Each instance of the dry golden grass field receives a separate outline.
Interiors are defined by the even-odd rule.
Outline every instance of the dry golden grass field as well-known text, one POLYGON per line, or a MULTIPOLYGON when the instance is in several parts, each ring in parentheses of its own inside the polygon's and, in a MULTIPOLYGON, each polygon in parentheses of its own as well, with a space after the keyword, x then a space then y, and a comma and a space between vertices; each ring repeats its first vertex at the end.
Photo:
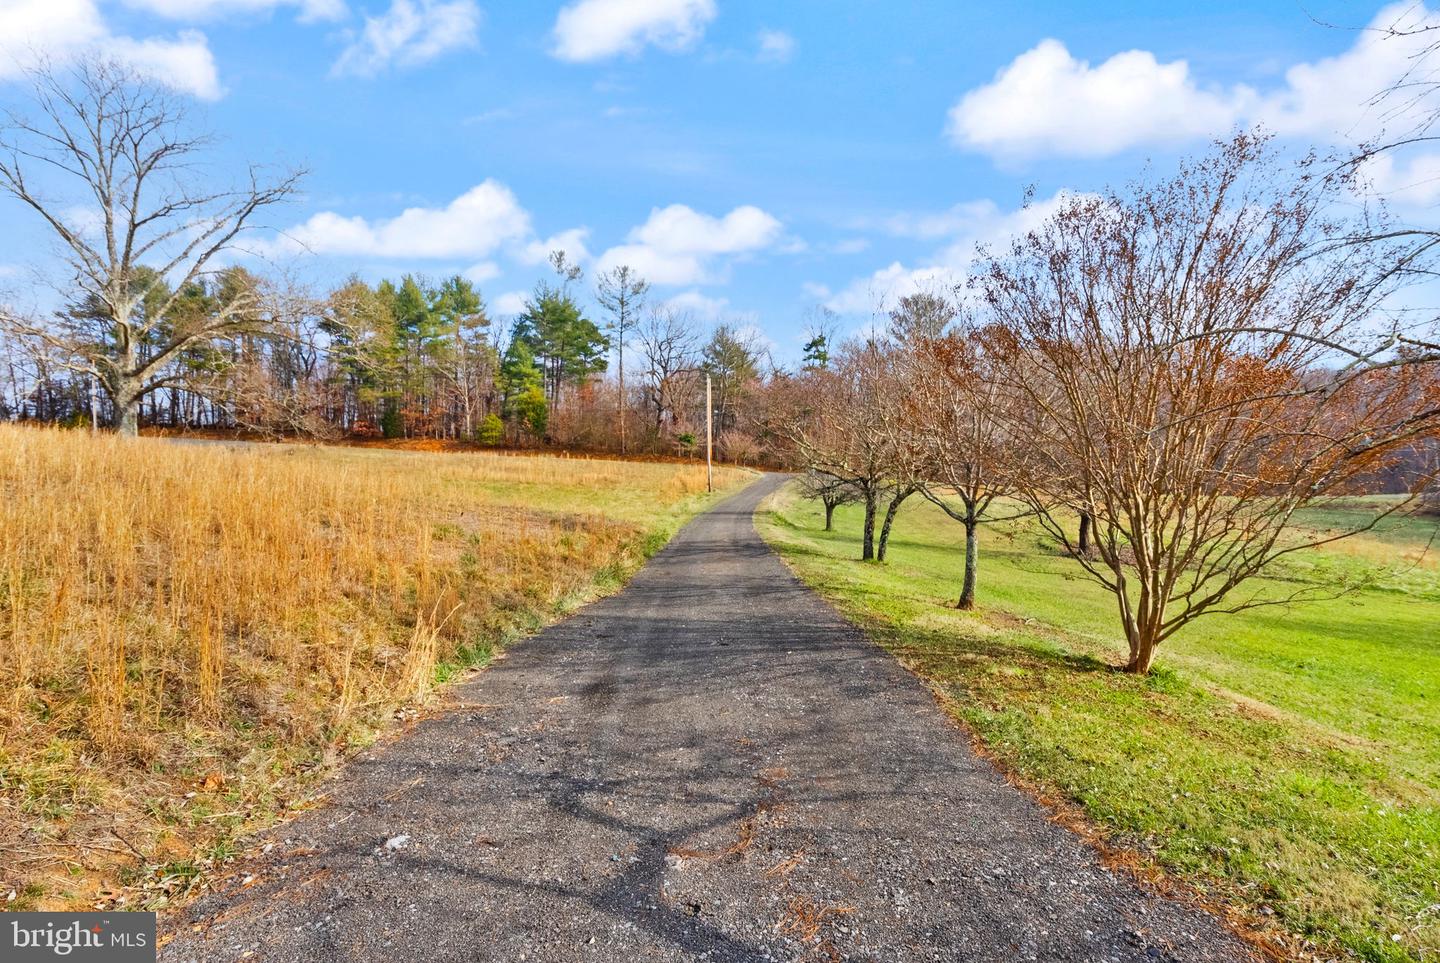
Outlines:
MULTIPOLYGON (((189 444, 0 426, 0 898, 12 909, 95 905, 158 906, 188 891, 208 869, 232 856, 238 834, 274 820, 315 797, 318 778, 449 679, 486 662, 495 649, 587 598, 613 588, 706 500, 704 467, 535 456, 405 453, 296 446, 189 444)), ((717 468, 717 488, 734 487, 750 474, 717 468)))

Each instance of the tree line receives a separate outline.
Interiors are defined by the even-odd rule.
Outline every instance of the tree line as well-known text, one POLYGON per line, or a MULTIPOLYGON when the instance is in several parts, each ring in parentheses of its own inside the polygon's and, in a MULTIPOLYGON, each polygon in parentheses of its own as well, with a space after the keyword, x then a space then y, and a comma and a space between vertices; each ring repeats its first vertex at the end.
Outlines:
POLYGON ((372 284, 356 276, 318 296, 287 280, 283 272, 261 273, 235 264, 260 213, 295 196, 305 172, 250 168, 235 188, 197 187, 193 173, 205 155, 206 138, 191 131, 181 100, 121 65, 97 59, 60 74, 44 71, 35 75, 31 118, 17 113, 0 131, 0 188, 47 227, 66 259, 62 310, 38 316, 0 308, 0 418, 104 426, 132 435, 142 427, 231 429, 323 437, 339 435, 450 439, 489 445, 546 443, 645 452, 694 453, 705 421, 703 381, 713 381, 721 456, 756 458, 756 405, 773 366, 760 338, 730 323, 708 329, 689 313, 652 301, 647 281, 623 265, 594 278, 592 310, 582 271, 558 252, 550 256, 554 275, 538 281, 519 314, 502 325, 493 318, 480 290, 463 276, 429 279, 411 275, 372 284))
POLYGON ((1043 225, 978 258, 963 284, 907 295, 879 321, 877 333, 842 345, 830 363, 790 378, 771 401, 773 436, 805 474, 805 489, 831 512, 846 501, 863 504, 861 559, 884 561, 892 525, 901 504, 917 495, 933 502, 965 530, 958 606, 976 603, 981 527, 1027 517, 1088 577, 1111 592, 1129 652, 1125 670, 1148 674, 1157 649, 1196 618, 1292 601, 1332 589, 1309 586, 1286 593, 1251 581, 1297 552, 1367 530, 1420 495, 1436 478, 1440 428, 1440 343, 1431 320, 1413 325, 1395 318, 1395 296, 1425 265, 1415 238, 1372 210, 1355 214, 1354 169, 1284 161, 1263 137, 1244 134, 1189 162, 1172 177, 1066 201, 1043 225), (1350 528, 1315 531, 1295 524, 1298 512, 1335 500, 1387 488, 1402 493, 1350 528))
MULTIPOLYGON (((64 353, 53 350, 58 330, 76 320, 95 325, 98 311, 75 305, 47 324, 49 351, 15 338, 5 345, 0 378, 0 417, 133 431, 142 426, 172 429, 237 429, 276 436, 430 438, 494 445, 552 444, 649 453, 693 453, 704 424, 704 377, 713 380, 721 448, 736 458, 756 457, 754 404, 764 392, 772 362, 756 337, 724 322, 709 329, 688 312, 636 299, 627 309, 628 379, 615 362, 624 352, 614 319, 595 320, 582 305, 573 273, 560 283, 541 280, 518 315, 502 324, 493 320, 480 289, 460 275, 434 280, 412 274, 372 284, 355 276, 319 298, 284 288, 243 268, 231 267, 210 280, 192 282, 179 303, 189 312, 211 315, 242 289, 256 307, 222 334, 173 352, 152 371, 128 418, 113 392, 88 368, 102 366, 113 345, 98 337, 87 344, 67 338, 64 353)), ((140 366, 165 350, 174 326, 162 320, 140 333, 136 357, 140 366)), ((172 292, 163 284, 149 288, 142 306, 169 299, 172 292)))

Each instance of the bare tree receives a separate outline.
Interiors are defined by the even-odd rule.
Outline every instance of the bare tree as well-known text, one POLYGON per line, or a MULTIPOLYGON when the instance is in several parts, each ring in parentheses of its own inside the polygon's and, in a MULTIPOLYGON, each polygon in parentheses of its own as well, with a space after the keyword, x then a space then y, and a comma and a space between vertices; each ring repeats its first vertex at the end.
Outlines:
POLYGON ((617 351, 619 433, 621 454, 626 453, 626 426, 628 411, 628 402, 625 386, 624 351, 626 339, 637 323, 649 289, 649 283, 628 265, 620 265, 602 274, 597 278, 597 300, 612 316, 610 325, 617 351))
POLYGON ((224 400, 238 428, 274 437, 297 436, 319 439, 334 437, 336 430, 328 418, 328 387, 324 370, 321 320, 327 306, 299 285, 287 280, 279 283, 257 282, 255 315, 267 337, 260 339, 239 338, 242 348, 233 353, 233 362, 215 368, 208 382, 197 378, 191 386, 207 397, 224 400))
POLYGON ((1308 533, 1289 524, 1297 510, 1332 495, 1361 490, 1369 477, 1436 424, 1434 379, 1420 366, 1376 367, 1336 380, 1329 351, 1378 319, 1393 282, 1392 248, 1335 244, 1352 226, 1325 220, 1338 199, 1333 181, 1291 175, 1260 141, 1244 135, 1161 183, 1068 203, 1044 226, 982 264, 976 283, 989 309, 1007 328, 1001 339, 1013 432, 1033 439, 1042 470, 1031 473, 1023 491, 1046 530, 1073 554, 1067 523, 1070 510, 1088 512, 1094 520, 1096 558, 1074 553, 1086 572, 1115 595, 1129 650, 1126 671, 1148 673, 1157 647, 1198 617, 1305 598, 1314 588, 1277 597, 1273 588, 1236 591, 1284 556, 1372 526, 1384 512, 1346 532, 1308 533))
POLYGON ((841 505, 859 502, 862 497, 852 484, 845 480, 815 469, 809 469, 800 476, 799 483, 803 497, 821 502, 824 508, 825 516, 824 530, 828 532, 833 530, 833 513, 841 505))
POLYGON ((908 459, 900 457, 894 429, 902 391, 895 376, 892 346, 872 340, 844 344, 826 368, 812 368, 773 387, 774 401, 769 414, 768 433, 779 442, 788 457, 806 470, 826 474, 851 486, 864 506, 861 560, 883 561, 890 526, 902 502, 920 487, 908 459))
POLYGON ((166 368, 180 353, 224 335, 254 328, 255 292, 236 287, 208 312, 175 312, 192 285, 204 278, 264 209, 289 199, 299 185, 300 172, 287 172, 269 180, 259 168, 251 167, 244 187, 219 191, 192 182, 208 139, 189 132, 182 103, 171 93, 115 62, 92 59, 62 74, 45 69, 33 75, 34 120, 12 113, 0 133, 0 189, 31 210, 58 240, 77 296, 72 299, 96 309, 82 324, 63 317, 44 323, 7 315, 7 330, 43 348, 53 363, 95 378, 111 399, 117 431, 135 435, 142 398, 178 377, 166 368), (49 188, 58 181, 74 192, 51 195, 49 188))
POLYGON ((637 329, 637 338, 645 364, 643 389, 647 408, 653 415, 653 429, 658 440, 668 423, 673 428, 677 423, 681 413, 689 408, 694 394, 700 354, 700 334, 692 315, 667 307, 662 307, 649 312, 637 329))
POLYGON ((902 339, 901 363, 907 389, 901 428, 920 449, 922 494, 965 529, 965 561, 958 609, 972 609, 975 603, 979 553, 978 536, 981 525, 1023 517, 1030 512, 1005 499, 1018 494, 1018 477, 1025 469, 1024 446, 1013 434, 1007 416, 1013 397, 996 370, 999 360, 989 348, 996 336, 939 295, 926 295, 920 302, 908 298, 892 315, 892 322, 902 339))

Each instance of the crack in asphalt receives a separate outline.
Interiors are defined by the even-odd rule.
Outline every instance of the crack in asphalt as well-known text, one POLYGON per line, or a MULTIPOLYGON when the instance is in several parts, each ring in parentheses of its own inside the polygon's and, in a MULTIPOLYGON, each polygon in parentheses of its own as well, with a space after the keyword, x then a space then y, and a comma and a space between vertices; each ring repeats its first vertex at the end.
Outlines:
POLYGON ((753 529, 753 511, 785 479, 770 475, 692 521, 624 589, 516 646, 489 670, 453 690, 455 705, 352 761, 337 781, 328 804, 264 835, 269 848, 200 900, 162 920, 165 961, 567 961, 954 960, 1237 961, 1251 958, 1244 944, 1210 915, 1141 889, 1130 877, 1103 868, 1096 853, 975 755, 921 684, 791 575, 753 529))

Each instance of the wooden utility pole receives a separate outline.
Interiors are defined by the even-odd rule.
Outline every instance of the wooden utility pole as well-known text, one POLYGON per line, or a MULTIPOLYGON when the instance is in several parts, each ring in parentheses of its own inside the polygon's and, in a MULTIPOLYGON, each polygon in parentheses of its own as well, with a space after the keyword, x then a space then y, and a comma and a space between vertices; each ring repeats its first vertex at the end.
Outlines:
POLYGON ((713 492, 713 420, 712 381, 711 376, 707 372, 706 379, 706 440, 707 462, 707 491, 713 492))

